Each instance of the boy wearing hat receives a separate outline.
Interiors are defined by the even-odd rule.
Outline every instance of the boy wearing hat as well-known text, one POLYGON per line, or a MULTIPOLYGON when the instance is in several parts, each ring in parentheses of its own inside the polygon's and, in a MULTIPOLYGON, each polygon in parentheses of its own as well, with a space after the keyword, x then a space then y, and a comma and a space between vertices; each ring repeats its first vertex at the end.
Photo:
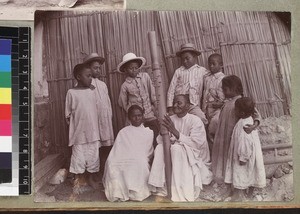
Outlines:
POLYGON ((167 95, 167 103, 168 111, 171 112, 172 110, 172 103, 178 87, 181 88, 183 87, 188 88, 186 94, 189 94, 190 102, 195 105, 201 107, 201 102, 203 87, 203 83, 204 75, 209 72, 203 67, 199 66, 196 62, 197 56, 201 55, 200 51, 196 50, 196 49, 193 43, 182 44, 180 50, 176 54, 181 60, 182 66, 177 69, 176 70, 171 81, 167 95))
POLYGON ((92 53, 83 59, 83 64, 87 65, 92 71, 92 88, 94 88, 95 96, 97 107, 98 120, 100 139, 101 145, 100 152, 101 160, 100 169, 101 173, 104 169, 104 165, 112 145, 113 145, 114 139, 113 129, 112 122, 112 112, 111 103, 108 92, 108 88, 104 82, 98 79, 100 76, 101 65, 104 63, 105 59, 96 53, 92 53))
POLYGON ((145 117, 144 126, 148 127, 154 131, 155 135, 158 134, 158 123, 154 111, 156 105, 156 101, 155 90, 150 77, 147 72, 140 72, 140 68, 145 64, 146 60, 142 57, 138 57, 133 53, 128 53, 123 56, 123 61, 118 65, 117 70, 122 73, 125 73, 127 77, 123 84, 122 84, 118 101, 119 106, 123 109, 128 113, 128 109, 133 105, 138 105, 144 109, 144 119, 145 117))

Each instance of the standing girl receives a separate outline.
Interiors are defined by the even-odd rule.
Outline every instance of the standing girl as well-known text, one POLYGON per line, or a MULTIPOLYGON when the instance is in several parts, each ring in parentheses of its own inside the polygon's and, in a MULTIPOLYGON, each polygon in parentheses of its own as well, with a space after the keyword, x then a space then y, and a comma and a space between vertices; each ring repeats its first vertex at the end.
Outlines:
MULTIPOLYGON (((214 141, 212 152, 212 170, 214 177, 215 182, 219 184, 224 183, 225 172, 231 138, 234 127, 239 119, 235 113, 235 101, 243 96, 243 89, 242 84, 240 78, 234 75, 230 75, 222 78, 222 88, 225 98, 225 103, 220 112, 219 121, 214 141)), ((251 133, 259 124, 260 115, 257 111, 252 115, 254 123, 250 125, 248 124, 243 128, 247 133, 251 133)))
POLYGON ((234 189, 233 194, 231 198, 232 201, 237 201, 245 199, 245 190, 250 187, 254 187, 261 188, 265 187, 266 183, 266 178, 264 165, 262 152, 259 138, 257 129, 250 134, 245 133, 243 129, 244 125, 248 123, 253 123, 253 120, 251 116, 254 112, 254 103, 251 99, 247 97, 243 97, 236 100, 235 105, 235 111, 236 115, 239 120, 235 126, 233 132, 229 150, 226 168, 225 177, 225 182, 232 185, 234 189))

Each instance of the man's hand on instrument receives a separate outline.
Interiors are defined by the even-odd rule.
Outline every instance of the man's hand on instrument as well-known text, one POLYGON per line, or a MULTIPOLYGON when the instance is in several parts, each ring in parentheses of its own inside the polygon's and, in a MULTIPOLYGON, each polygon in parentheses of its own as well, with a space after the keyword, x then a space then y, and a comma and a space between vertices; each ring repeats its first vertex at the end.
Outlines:
POLYGON ((176 129, 174 124, 169 115, 165 115, 165 116, 163 120, 162 125, 166 127, 170 133, 171 133, 177 138, 175 139, 179 139, 180 135, 180 134, 177 129, 176 129))

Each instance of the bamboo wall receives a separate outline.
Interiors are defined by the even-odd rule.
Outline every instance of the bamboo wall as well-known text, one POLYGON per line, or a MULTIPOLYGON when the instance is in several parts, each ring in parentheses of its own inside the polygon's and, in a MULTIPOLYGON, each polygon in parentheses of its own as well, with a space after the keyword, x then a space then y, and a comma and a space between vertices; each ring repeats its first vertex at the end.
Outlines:
POLYGON ((91 12, 87 14, 83 12, 49 12, 43 21, 44 27, 44 64, 47 70, 47 79, 49 87, 51 122, 51 135, 58 151, 68 144, 67 128, 64 118, 65 97, 67 90, 75 85, 72 75, 72 68, 83 60, 85 54, 96 52, 105 57, 106 61, 102 68, 101 78, 108 86, 112 103, 114 128, 115 134, 122 128, 125 121, 125 115, 117 104, 120 87, 124 80, 124 76, 116 71, 116 67, 122 60, 122 56, 130 51, 146 58, 147 63, 143 70, 151 75, 151 63, 147 32, 155 29, 161 57, 161 66, 167 88, 175 70, 180 64, 180 60, 174 55, 182 43, 193 42, 202 53, 198 58, 198 64, 207 67, 207 59, 209 55, 215 52, 222 54, 224 62, 224 74, 236 74, 242 79, 245 95, 251 96, 256 100, 257 106, 263 117, 273 116, 277 117, 289 113, 289 107, 291 103, 290 34, 287 29, 274 14, 262 12, 184 12, 127 12, 91 12))

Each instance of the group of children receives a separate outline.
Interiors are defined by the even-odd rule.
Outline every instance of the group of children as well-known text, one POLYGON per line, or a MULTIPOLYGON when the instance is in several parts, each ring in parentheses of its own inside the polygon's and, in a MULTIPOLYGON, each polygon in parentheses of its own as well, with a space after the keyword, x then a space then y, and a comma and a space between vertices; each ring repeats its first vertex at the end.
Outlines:
MULTIPOLYGON (((99 170, 100 165, 99 154, 99 147, 113 145, 106 162, 102 181, 107 199, 111 201, 123 201, 130 200, 141 201, 151 195, 152 187, 148 182, 155 143, 160 127, 157 117, 157 105, 154 87, 150 76, 145 72, 140 72, 140 68, 147 63, 145 59, 132 53, 125 54, 122 61, 116 69, 127 76, 121 87, 118 103, 121 108, 126 112, 127 120, 125 128, 121 129, 114 143, 112 124, 112 110, 107 88, 104 82, 99 80, 99 70, 105 59, 94 53, 85 58, 83 63, 76 65, 73 71, 77 84, 73 89, 69 89, 66 98, 66 116, 69 127, 69 144, 72 148, 70 171, 75 174, 77 178, 87 174, 89 183, 92 187, 97 188, 97 179, 96 174, 99 170)), ((263 188, 266 184, 265 172, 261 147, 256 128, 259 124, 260 116, 251 98, 243 96, 243 88, 240 78, 234 75, 224 76, 223 71, 223 64, 222 55, 215 53, 209 56, 208 61, 209 70, 196 64, 197 57, 202 53, 195 48, 194 44, 188 43, 182 45, 176 55, 181 58, 182 65, 174 73, 167 95, 167 110, 169 115, 173 114, 172 110, 173 100, 176 95, 188 95, 189 104, 188 113, 198 116, 206 127, 206 136, 202 137, 209 142, 211 156, 211 168, 216 184, 226 184, 227 191, 233 193, 232 200, 245 199, 245 190, 251 187, 263 188)))

